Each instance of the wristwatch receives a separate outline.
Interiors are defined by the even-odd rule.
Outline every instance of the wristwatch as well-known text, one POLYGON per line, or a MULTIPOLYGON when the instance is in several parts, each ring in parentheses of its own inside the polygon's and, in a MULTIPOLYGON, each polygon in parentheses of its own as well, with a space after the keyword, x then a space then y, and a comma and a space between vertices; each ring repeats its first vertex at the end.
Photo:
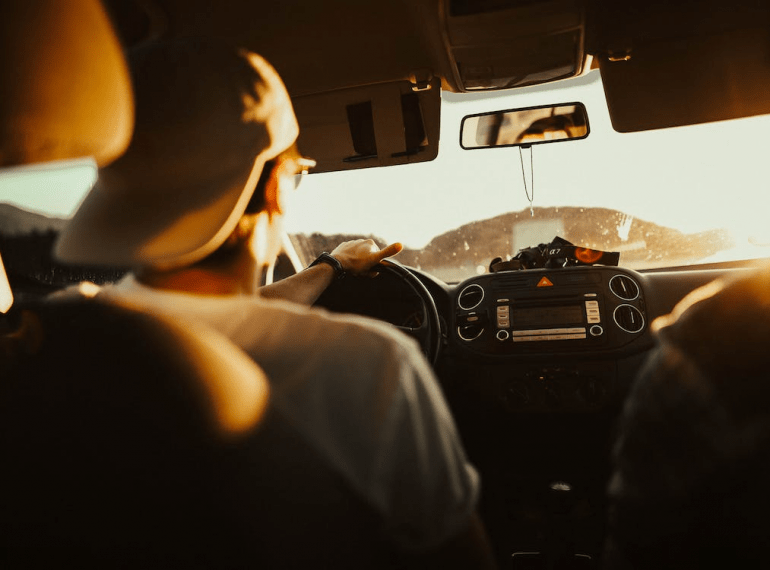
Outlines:
POLYGON ((323 252, 307 267, 309 268, 321 263, 329 264, 334 270, 335 280, 341 280, 346 276, 346 272, 341 263, 328 252, 323 252))

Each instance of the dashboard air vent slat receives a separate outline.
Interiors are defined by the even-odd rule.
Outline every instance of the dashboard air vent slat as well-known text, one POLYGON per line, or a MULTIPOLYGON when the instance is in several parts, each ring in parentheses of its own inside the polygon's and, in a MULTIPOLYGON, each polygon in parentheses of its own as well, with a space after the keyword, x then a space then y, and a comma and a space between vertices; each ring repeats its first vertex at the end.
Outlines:
POLYGON ((474 283, 467 286, 461 291, 458 297, 458 304, 461 309, 470 310, 478 306, 482 301, 484 297, 484 289, 479 285, 474 283))
POLYGON ((613 316, 616 324, 624 331, 630 333, 639 333, 644 327, 644 317, 639 309, 631 305, 624 304, 618 306, 614 311, 613 316))
POLYGON ((609 286, 614 295, 621 299, 629 301, 634 300, 639 297, 640 291, 639 285, 631 278, 625 275, 615 275, 610 279, 609 286))

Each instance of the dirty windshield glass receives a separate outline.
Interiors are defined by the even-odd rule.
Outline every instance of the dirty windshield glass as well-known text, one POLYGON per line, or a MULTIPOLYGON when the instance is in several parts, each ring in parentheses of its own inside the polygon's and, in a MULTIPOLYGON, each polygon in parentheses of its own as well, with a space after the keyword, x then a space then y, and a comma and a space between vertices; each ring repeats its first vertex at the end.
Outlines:
POLYGON ((428 163, 309 176, 295 200, 286 226, 300 255, 307 260, 340 240, 355 237, 373 237, 380 245, 397 240, 406 245, 398 260, 452 283, 486 271, 492 258, 513 256, 520 249, 548 242, 558 235, 577 245, 621 253, 620 265, 641 269, 770 256, 770 232, 764 216, 770 203, 762 138, 770 129, 770 116, 639 133, 616 133, 612 128, 597 70, 583 77, 548 86, 488 94, 443 94, 440 153, 437 159, 428 163), (459 142, 460 124, 464 115, 557 103, 581 100, 586 106, 592 131, 586 139, 523 149, 516 148, 462 149, 459 142))

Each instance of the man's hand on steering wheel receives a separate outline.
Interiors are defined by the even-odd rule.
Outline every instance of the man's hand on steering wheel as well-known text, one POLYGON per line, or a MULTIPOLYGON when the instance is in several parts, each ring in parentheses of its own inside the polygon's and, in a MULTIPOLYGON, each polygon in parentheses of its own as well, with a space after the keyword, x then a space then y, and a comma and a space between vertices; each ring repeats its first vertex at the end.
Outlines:
POLYGON ((372 239, 358 239, 340 243, 330 254, 338 260, 346 272, 358 276, 376 276, 378 272, 375 268, 382 260, 397 254, 403 249, 403 245, 397 242, 380 249, 372 239))

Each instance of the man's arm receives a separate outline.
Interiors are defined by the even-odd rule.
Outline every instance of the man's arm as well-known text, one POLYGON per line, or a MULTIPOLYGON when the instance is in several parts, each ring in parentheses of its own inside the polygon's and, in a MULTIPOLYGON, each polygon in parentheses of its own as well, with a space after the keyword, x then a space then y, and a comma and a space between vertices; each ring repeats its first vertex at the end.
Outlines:
MULTIPOLYGON (((281 299, 307 305, 313 304, 334 279, 334 269, 326 263, 321 263, 294 275, 261 288, 260 293, 263 297, 281 299)), ((372 239, 359 239, 341 243, 330 254, 338 260, 346 272, 355 276, 368 276, 376 274, 376 266, 381 260, 396 254, 404 247, 399 243, 394 243, 380 250, 372 239)))

